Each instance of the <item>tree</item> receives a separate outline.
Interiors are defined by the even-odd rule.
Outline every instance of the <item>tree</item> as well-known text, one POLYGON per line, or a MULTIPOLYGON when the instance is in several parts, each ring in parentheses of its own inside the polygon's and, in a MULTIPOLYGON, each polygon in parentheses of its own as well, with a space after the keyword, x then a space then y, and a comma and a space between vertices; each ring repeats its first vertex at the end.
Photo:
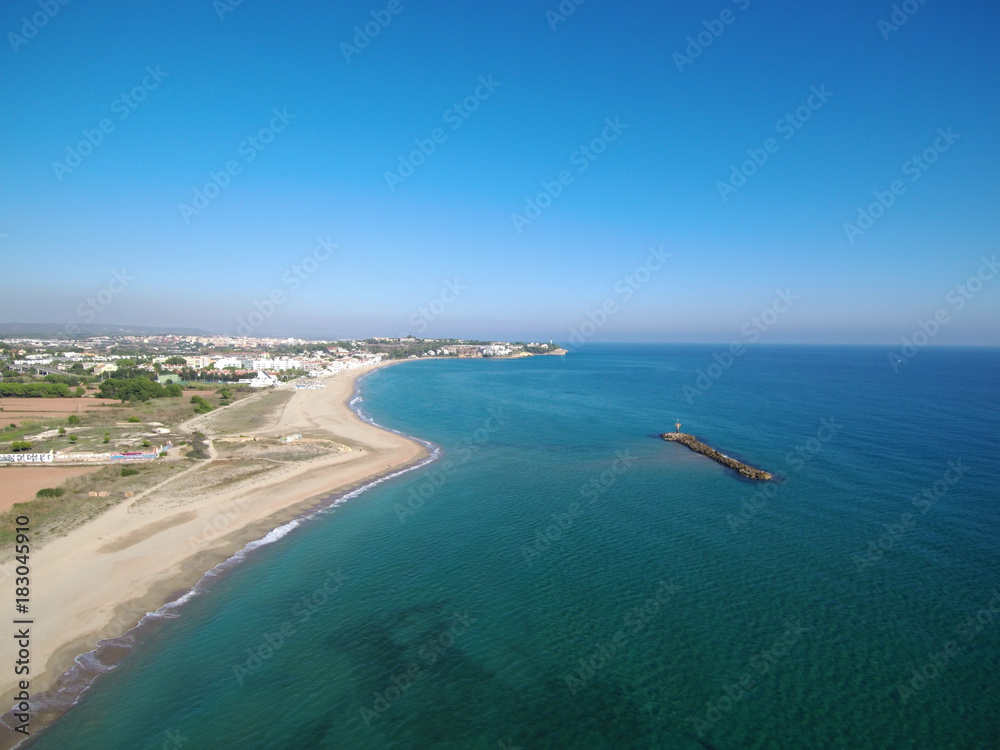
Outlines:
POLYGON ((81 422, 79 415, 69 415, 67 418, 67 423, 70 425, 79 425, 81 422))
POLYGON ((78 386, 75 390, 75 397, 83 397, 85 393, 85 391, 83 387, 82 386, 78 386))
POLYGON ((125 379, 109 379, 101 382, 100 387, 101 396, 107 398, 116 398, 122 401, 137 401, 144 402, 154 398, 160 398, 168 395, 164 388, 156 382, 144 377, 137 377, 125 379))
POLYGON ((188 364, 186 359, 180 356, 172 356, 167 358, 164 362, 164 364, 169 365, 176 365, 185 366, 188 364))

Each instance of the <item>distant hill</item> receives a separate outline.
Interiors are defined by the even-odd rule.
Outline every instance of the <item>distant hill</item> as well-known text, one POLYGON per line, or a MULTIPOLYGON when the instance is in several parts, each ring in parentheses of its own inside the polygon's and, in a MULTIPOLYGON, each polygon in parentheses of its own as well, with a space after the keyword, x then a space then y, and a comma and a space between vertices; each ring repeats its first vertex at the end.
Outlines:
POLYGON ((66 323, 25 323, 11 322, 9 323, 0 323, 0 337, 37 337, 70 338, 77 336, 100 335, 181 335, 204 336, 213 334, 202 329, 192 328, 173 328, 129 325, 78 323, 73 337, 66 333, 66 323))

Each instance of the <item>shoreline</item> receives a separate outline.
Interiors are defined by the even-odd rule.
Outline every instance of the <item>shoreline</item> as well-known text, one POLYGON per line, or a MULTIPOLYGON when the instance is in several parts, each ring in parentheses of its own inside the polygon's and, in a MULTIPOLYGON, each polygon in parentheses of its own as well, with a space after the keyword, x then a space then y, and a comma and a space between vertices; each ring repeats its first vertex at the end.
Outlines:
MULTIPOLYGON (((262 479, 238 482, 233 490, 214 491, 203 486, 181 498, 171 497, 169 487, 115 506, 89 522, 32 553, 31 641, 30 732, 33 737, 69 709, 101 673, 109 670, 128 653, 140 630, 177 615, 171 612, 198 593, 217 572, 237 564, 258 547, 276 541, 318 513, 357 496, 374 485, 434 460, 438 454, 434 445, 384 427, 355 410, 361 379, 378 369, 406 361, 399 360, 325 377, 326 389, 296 390, 262 428, 242 431, 249 435, 310 434, 338 441, 346 450, 277 469, 262 479)), ((5 704, 0 733, 0 750, 16 747, 27 738, 11 728, 18 725, 10 710, 18 691, 13 673, 0 683, 0 703, 5 704)), ((226 434, 210 427, 219 410, 183 422, 185 431, 202 430, 215 440, 226 434)), ((13 564, 0 565, 0 576, 13 600, 13 564)), ((225 408, 231 415, 240 405, 265 398, 270 391, 225 408)), ((226 461, 215 457, 197 468, 226 461)))

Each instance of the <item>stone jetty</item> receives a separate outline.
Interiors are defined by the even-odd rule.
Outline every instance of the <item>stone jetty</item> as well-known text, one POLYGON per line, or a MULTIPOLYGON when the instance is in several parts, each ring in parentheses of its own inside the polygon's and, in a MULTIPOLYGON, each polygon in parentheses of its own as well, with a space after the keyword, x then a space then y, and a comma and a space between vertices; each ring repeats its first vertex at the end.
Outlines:
POLYGON ((710 458, 752 480, 767 481, 773 479, 773 475, 766 471, 757 469, 725 455, 698 440, 692 435, 679 432, 673 432, 660 435, 664 440, 681 443, 693 451, 704 455, 710 458))

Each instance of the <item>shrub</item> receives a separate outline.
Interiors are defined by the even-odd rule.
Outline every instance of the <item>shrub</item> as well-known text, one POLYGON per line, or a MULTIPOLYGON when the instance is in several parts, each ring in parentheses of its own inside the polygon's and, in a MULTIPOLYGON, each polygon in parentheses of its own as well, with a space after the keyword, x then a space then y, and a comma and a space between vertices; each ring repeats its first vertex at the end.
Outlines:
POLYGON ((137 423, 141 422, 140 418, 136 416, 130 416, 127 421, 130 423, 137 423))
POLYGON ((58 435, 65 435, 66 431, 64 427, 60 426, 58 429, 58 435))
POLYGON ((75 435, 71 435, 69 436, 69 440, 72 444, 73 443, 77 442, 79 436, 75 435))
POLYGON ((36 491, 36 498, 56 498, 61 497, 64 493, 64 488, 44 488, 36 491))
POLYGON ((149 440, 143 440, 141 444, 143 448, 144 447, 151 447, 151 442, 150 444, 149 440))
POLYGON ((113 378, 100 382, 100 396, 107 398, 116 398, 122 401, 147 401, 151 399, 164 397, 168 395, 164 388, 156 382, 145 377, 135 377, 131 378, 113 378))
POLYGON ((103 439, 103 443, 106 444, 110 442, 110 436, 109 434, 105 434, 103 439))
POLYGON ((215 408, 210 404, 201 396, 196 395, 191 397, 191 403, 196 404, 195 413, 203 414, 211 411, 215 408))
POLYGON ((12 452, 16 452, 27 451, 31 449, 32 443, 28 441, 18 440, 13 441, 11 446, 12 452))
POLYGON ((72 425, 79 425, 81 422, 79 415, 69 415, 67 418, 67 424, 72 425))
POLYGON ((137 475, 140 473, 138 469, 122 467, 121 472, 121 476, 124 477, 137 475))
POLYGON ((0 384, 0 396, 9 397, 66 397, 70 396, 68 386, 63 383, 11 383, 5 382, 0 384))

